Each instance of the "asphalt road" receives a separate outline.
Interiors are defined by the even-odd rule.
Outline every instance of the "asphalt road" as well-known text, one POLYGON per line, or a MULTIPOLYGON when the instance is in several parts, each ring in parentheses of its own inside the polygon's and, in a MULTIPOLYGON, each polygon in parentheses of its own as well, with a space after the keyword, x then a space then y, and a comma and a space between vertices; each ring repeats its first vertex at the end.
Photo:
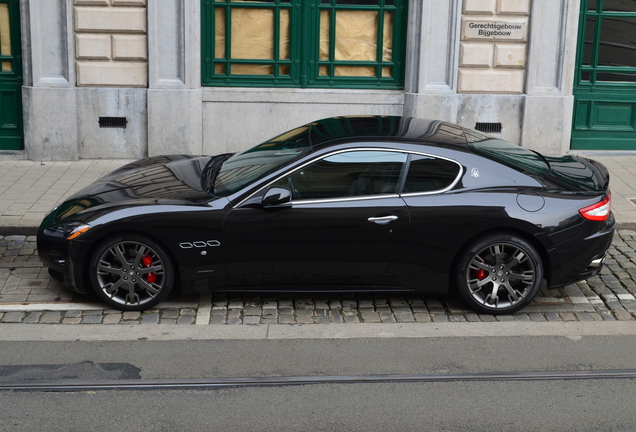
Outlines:
MULTIPOLYGON (((149 431, 205 430, 320 431, 426 430, 439 431, 571 431, 636 430, 636 379, 510 381, 505 379, 474 382, 451 380, 447 382, 322 384, 190 390, 90 390, 69 392, 24 392, 0 391, 0 431, 52 430, 149 431)), ((430 374, 441 375, 492 372, 636 370, 636 334, 614 335, 588 333, 561 335, 526 336, 521 331, 509 336, 463 336, 459 333, 446 337, 315 338, 222 340, 217 339, 167 340, 138 340, 132 330, 129 340, 89 340, 71 335, 55 340, 37 340, 36 327, 32 336, 25 333, 25 340, 0 334, 0 384, 46 380, 57 382, 72 380, 125 383, 133 379, 198 379, 220 377, 329 376, 385 374, 430 374)))
POLYGON ((318 385, 291 387, 230 389, 211 391, 125 391, 62 393, 20 393, 2 397, 2 431, 51 430, 80 431, 191 431, 195 430, 220 431, 503 431, 633 431, 636 419, 633 408, 636 389, 632 381, 609 381, 545 382, 516 382, 409 384, 370 384, 318 385))

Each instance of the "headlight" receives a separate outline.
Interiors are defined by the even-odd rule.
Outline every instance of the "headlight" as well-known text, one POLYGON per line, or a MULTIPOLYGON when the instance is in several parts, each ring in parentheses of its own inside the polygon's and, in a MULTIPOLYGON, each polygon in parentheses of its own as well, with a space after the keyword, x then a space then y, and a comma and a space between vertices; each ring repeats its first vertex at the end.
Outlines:
POLYGON ((87 231, 91 228, 90 225, 86 224, 82 224, 72 229, 72 231, 65 237, 69 240, 73 239, 78 237, 87 231))
POLYGON ((68 223, 51 227, 45 229, 45 234, 51 235, 57 237, 63 237, 69 240, 75 239, 90 229, 90 225, 84 223, 78 222, 72 222, 68 223))

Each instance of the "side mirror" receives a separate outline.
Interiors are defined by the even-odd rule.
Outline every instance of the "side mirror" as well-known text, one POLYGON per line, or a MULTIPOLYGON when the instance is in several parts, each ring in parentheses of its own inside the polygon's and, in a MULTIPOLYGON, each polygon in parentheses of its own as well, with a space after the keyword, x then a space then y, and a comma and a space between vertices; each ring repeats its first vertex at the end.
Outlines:
POLYGON ((276 186, 272 186, 265 194, 262 199, 261 204, 265 207, 278 206, 289 203, 291 206, 291 193, 289 189, 282 187, 276 186))

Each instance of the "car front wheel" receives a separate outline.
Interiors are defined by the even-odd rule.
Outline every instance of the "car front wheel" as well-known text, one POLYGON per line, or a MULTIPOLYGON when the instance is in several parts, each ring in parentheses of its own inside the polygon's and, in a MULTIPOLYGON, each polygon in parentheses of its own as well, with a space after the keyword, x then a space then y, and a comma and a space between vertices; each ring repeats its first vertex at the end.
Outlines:
POLYGON ((456 281, 459 292, 463 299, 473 308, 481 313, 496 314, 506 314, 520 310, 532 301, 540 289, 544 275, 543 264, 539 255, 534 247, 525 240, 517 236, 500 234, 481 239, 468 246, 459 261, 456 281))
POLYGON ((109 237, 98 246, 91 258, 89 273, 91 283, 98 297, 106 303, 115 308, 122 310, 145 310, 157 304, 166 298, 170 291, 174 282, 174 268, 164 248, 150 239, 136 234, 128 234, 119 236, 109 237))

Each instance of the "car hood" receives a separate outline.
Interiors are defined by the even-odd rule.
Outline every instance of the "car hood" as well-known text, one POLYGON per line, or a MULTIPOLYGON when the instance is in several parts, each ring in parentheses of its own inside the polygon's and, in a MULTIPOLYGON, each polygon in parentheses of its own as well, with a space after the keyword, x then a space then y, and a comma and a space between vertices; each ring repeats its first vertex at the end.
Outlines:
POLYGON ((209 156, 170 155, 142 159, 123 166, 101 178, 73 195, 57 208, 52 215, 57 222, 88 211, 105 210, 129 206, 150 205, 194 205, 208 202, 213 198, 204 191, 201 184, 201 175, 204 168, 210 160, 209 156))

